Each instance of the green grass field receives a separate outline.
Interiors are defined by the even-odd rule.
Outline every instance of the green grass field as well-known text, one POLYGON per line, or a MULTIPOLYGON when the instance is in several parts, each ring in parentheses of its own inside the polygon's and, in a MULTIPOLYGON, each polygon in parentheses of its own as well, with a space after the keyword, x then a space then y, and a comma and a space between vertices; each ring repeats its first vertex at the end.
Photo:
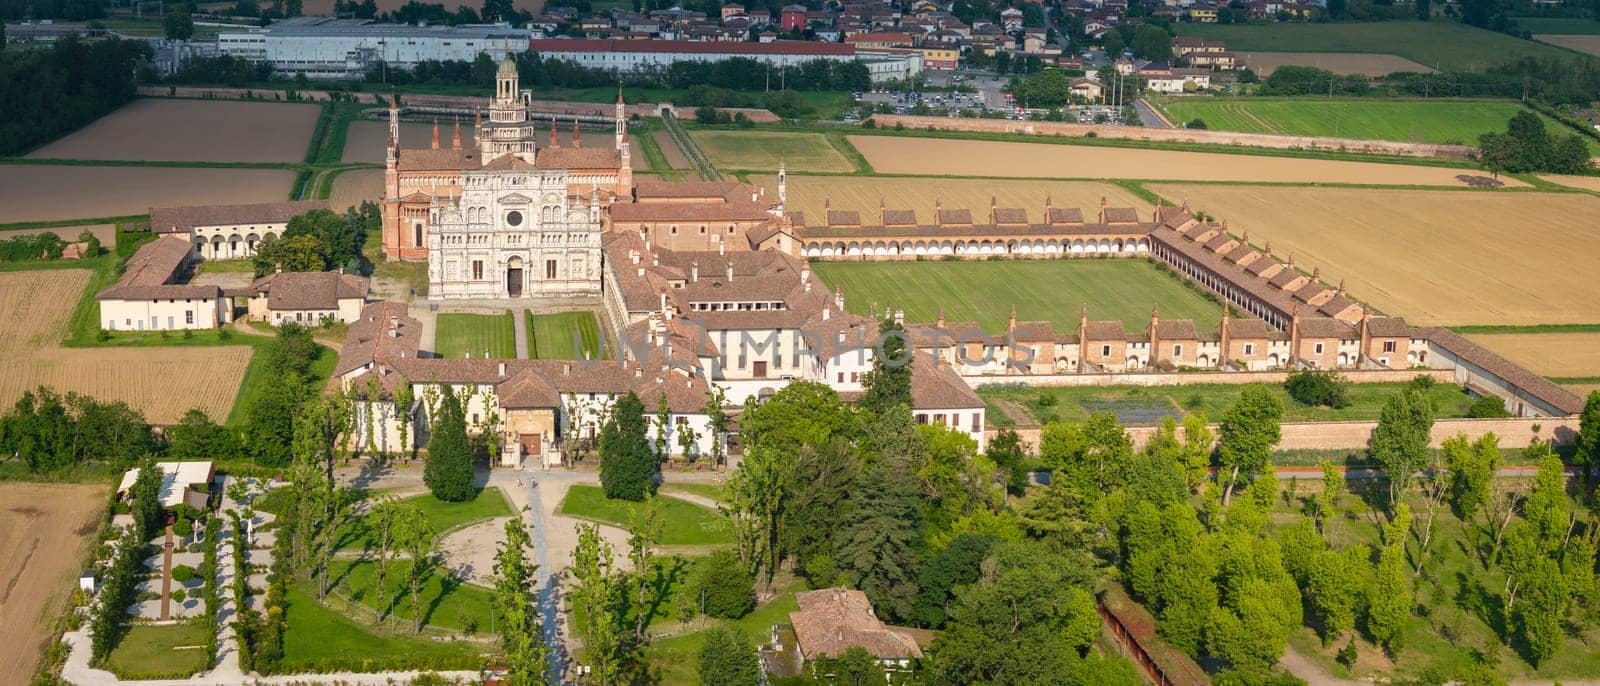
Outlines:
MULTIPOLYGON (((979 389, 979 394, 989 403, 988 419, 999 424, 1010 424, 1010 417, 1002 418, 993 400, 1007 400, 1026 409, 1035 419, 1044 420, 1052 417, 1081 423, 1093 412, 1115 413, 1123 424, 1156 425, 1166 416, 1180 417, 1197 412, 1215 422, 1238 397, 1244 385, 1190 385, 1173 387, 1057 387, 1032 389, 1024 391, 979 389)), ((1284 403, 1284 422, 1376 420, 1384 402, 1407 385, 1402 383, 1348 384, 1349 406, 1339 409, 1306 406, 1288 397, 1281 385, 1268 386, 1284 403)), ((1458 385, 1438 383, 1428 391, 1440 418, 1463 417, 1472 401, 1458 385)))
POLYGON ((774 625, 789 623, 788 614, 799 609, 793 593, 805 589, 803 582, 795 581, 787 588, 780 589, 774 598, 758 605, 749 615, 734 621, 710 620, 703 626, 689 627, 695 630, 654 641, 645 648, 645 656, 653 670, 660 670, 659 683, 665 686, 688 686, 697 683, 697 659, 704 642, 704 631, 718 625, 726 625, 742 631, 754 642, 763 642, 774 625))
MULTIPOLYGON (((1311 98, 1164 98, 1160 103, 1175 123, 1203 119, 1208 129, 1244 132, 1338 137, 1430 143, 1475 145, 1482 133, 1505 130, 1508 120, 1524 108, 1512 101, 1448 100, 1392 100, 1369 98, 1330 99, 1311 98)), ((1553 135, 1568 135, 1570 131, 1559 123, 1540 115, 1553 135)), ((1589 144, 1600 152, 1600 146, 1590 139, 1589 144)))
POLYGON ((1600 21, 1578 18, 1515 17, 1515 21, 1520 28, 1534 34, 1581 35, 1600 35, 1600 21))
POLYGON ((1081 306, 1087 305, 1090 320, 1120 320, 1129 331, 1142 331, 1148 324, 1152 306, 1159 306, 1163 319, 1192 319, 1200 330, 1214 329, 1220 319, 1221 306, 1160 266, 1143 259, 1076 259, 1039 261, 964 261, 864 263, 816 262, 812 267, 831 289, 844 289, 847 309, 863 315, 881 316, 885 306, 904 309, 907 322, 933 323, 942 307, 948 322, 976 321, 990 334, 1004 333, 1011 307, 1015 305, 1018 321, 1052 321, 1057 332, 1076 330, 1081 306))
POLYGON ((776 171, 781 160, 789 172, 849 172, 855 169, 853 163, 831 145, 824 135, 813 133, 797 133, 709 130, 694 130, 689 134, 711 163, 720 170, 745 170, 776 171))
POLYGON ((491 358, 502 359, 516 359, 514 328, 518 323, 513 313, 508 312, 500 315, 482 315, 451 313, 441 314, 437 316, 436 352, 439 356, 448 358, 483 357, 486 349, 491 358))
MULTIPOLYGON (((731 525, 724 516, 717 512, 676 498, 659 497, 663 524, 660 545, 720 545, 733 543, 731 525)), ((572 485, 560 507, 561 514, 592 520, 625 528, 643 504, 630 501, 607 499, 600 487, 584 485, 572 485)))
MULTIPOLYGON (((495 517, 510 516, 515 513, 500 490, 496 488, 486 488, 479 492, 474 499, 461 503, 450 503, 438 500, 431 493, 402 499, 402 503, 417 507, 432 525, 435 531, 442 533, 481 520, 495 517)), ((357 520, 341 538, 338 544, 339 548, 353 547, 367 549, 376 548, 378 544, 372 533, 366 529, 361 520, 357 520)))
POLYGON ((340 612, 319 603, 303 581, 290 586, 287 596, 286 629, 284 641, 284 656, 280 671, 286 673, 344 671, 371 672, 383 670, 420 669, 474 669, 480 667, 483 660, 474 644, 458 641, 442 641, 410 635, 409 625, 398 628, 392 633, 378 634, 340 612))
POLYGON ((586 311, 536 315, 529 312, 526 321, 530 336, 530 357, 537 359, 597 359, 601 357, 602 340, 597 319, 594 313, 586 311))
POLYGON ((173 625, 133 625, 108 657, 105 665, 122 679, 184 678, 210 667, 206 663, 207 626, 200 622, 186 622, 173 625))
POLYGON ((1193 23, 1175 24, 1179 34, 1226 42, 1229 50, 1236 52, 1262 51, 1293 52, 1352 52, 1396 54, 1432 68, 1482 71, 1485 67, 1510 62, 1525 56, 1572 58, 1576 53, 1541 43, 1528 41, 1446 20, 1428 22, 1402 21, 1376 22, 1241 24, 1232 25, 1193 23))
MULTIPOLYGON (((423 624, 473 634, 488 634, 491 629, 492 594, 489 590, 452 578, 441 570, 435 570, 418 585, 423 624)), ((386 579, 387 594, 380 592, 377 582, 378 561, 374 558, 352 561, 337 561, 331 564, 329 578, 334 589, 380 614, 387 614, 387 621, 406 627, 412 626, 413 608, 408 585, 409 561, 397 560, 390 563, 386 579)))

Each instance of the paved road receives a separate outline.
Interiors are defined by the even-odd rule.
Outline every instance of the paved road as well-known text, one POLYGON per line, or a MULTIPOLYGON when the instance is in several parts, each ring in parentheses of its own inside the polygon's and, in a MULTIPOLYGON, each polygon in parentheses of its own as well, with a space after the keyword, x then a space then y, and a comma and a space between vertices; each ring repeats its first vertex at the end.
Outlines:
POLYGON ((1141 97, 1134 100, 1134 105, 1141 121, 1144 127, 1161 129, 1172 128, 1159 113, 1154 110, 1145 99, 1141 97))
POLYGON ((534 548, 534 561, 537 565, 535 585, 544 641, 548 649, 549 670, 548 679, 553 683, 561 683, 570 661, 561 636, 560 589, 560 577, 553 572, 549 560, 542 503, 534 471, 498 471, 490 473, 490 481, 508 490, 514 489, 528 500, 524 511, 525 525, 531 528, 531 537, 534 548))
POLYGON ((514 320, 514 330, 515 350, 517 359, 530 359, 530 350, 528 337, 529 333, 526 328, 527 320, 527 308, 512 309, 514 320))

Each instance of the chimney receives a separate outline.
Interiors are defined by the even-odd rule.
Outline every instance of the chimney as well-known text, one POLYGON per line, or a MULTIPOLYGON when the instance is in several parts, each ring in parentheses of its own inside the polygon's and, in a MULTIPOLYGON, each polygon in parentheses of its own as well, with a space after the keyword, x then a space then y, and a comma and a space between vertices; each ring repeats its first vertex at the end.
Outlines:
POLYGON ((1320 271, 1320 265, 1314 268, 1312 276, 1312 281, 1320 281, 1321 276, 1320 271))
POLYGON ((1292 269, 1295 268, 1295 259, 1292 251, 1288 257, 1287 264, 1288 268, 1292 269))
POLYGON ((895 309, 893 320, 897 326, 904 326, 904 314, 903 309, 895 309))
POLYGON ((886 203, 883 197, 880 195, 879 226, 886 226, 886 203))
POLYGON ((731 284, 734 280, 734 272, 733 267, 730 260, 726 267, 725 274, 726 281, 731 284))
POLYGON ((282 273, 281 262, 275 264, 275 273, 282 273))
POLYGON ((506 364, 503 360, 497 364, 498 376, 502 378, 506 377, 506 364))
POLYGON ((844 312, 845 296, 842 286, 834 292, 834 306, 838 309, 844 312))
POLYGON ((936 328, 943 329, 945 325, 945 315, 942 305, 939 309, 936 324, 936 328))
POLYGON ((991 195, 991 201, 989 211, 989 224, 996 224, 996 218, 997 200, 995 195, 991 195))
POLYGON ((1013 332, 1016 327, 1016 311, 1014 303, 1010 312, 1007 328, 1007 332, 1009 333, 1013 332))
POLYGON ((691 283, 698 283, 698 262, 696 261, 691 264, 690 279, 691 283))
POLYGON ((570 376, 571 370, 571 362, 564 362, 562 366, 562 376, 570 376))
POLYGON ((1104 195, 1100 200, 1100 206, 1098 218, 1098 223, 1104 224, 1106 221, 1106 215, 1107 201, 1104 195))
POLYGON ((1220 368, 1225 368, 1231 356, 1230 347, 1230 308, 1224 303, 1223 308, 1221 321, 1219 325, 1220 351, 1218 362, 1220 368))
POLYGON ((821 314, 821 319, 824 321, 828 321, 830 318, 831 308, 823 307, 821 314))
POLYGON ((718 241, 719 255, 726 255, 726 244, 719 234, 718 236, 718 241))

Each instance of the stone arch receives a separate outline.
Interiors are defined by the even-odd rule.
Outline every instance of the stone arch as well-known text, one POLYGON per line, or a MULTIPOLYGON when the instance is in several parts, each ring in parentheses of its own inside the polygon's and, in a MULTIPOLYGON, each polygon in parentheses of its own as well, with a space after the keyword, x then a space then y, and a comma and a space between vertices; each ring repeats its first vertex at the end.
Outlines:
POLYGON ((1205 368, 1210 366, 1210 359, 1208 355, 1202 354, 1196 358, 1196 367, 1205 368))

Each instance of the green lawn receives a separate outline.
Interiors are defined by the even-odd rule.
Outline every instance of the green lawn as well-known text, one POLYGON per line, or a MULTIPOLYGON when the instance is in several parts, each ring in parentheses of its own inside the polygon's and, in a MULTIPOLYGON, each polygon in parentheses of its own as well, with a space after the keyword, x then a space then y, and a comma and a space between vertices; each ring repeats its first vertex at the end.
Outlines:
POLYGON ((206 260, 201 263, 199 272, 254 273, 255 268, 253 259, 234 259, 232 260, 206 260))
MULTIPOLYGON (((1066 421, 1085 421, 1092 412, 1110 412, 1116 414, 1122 423, 1130 425, 1156 425, 1166 416, 1180 417, 1192 413, 1199 413, 1215 422, 1237 398, 1244 385, 1206 385, 1169 387, 1112 386, 1108 387, 1056 387, 1021 390, 997 390, 980 388, 979 393, 985 400, 1006 399, 1023 406, 1037 419, 1043 420, 1053 416, 1066 421), (1053 404, 1040 404, 1045 397, 1053 404)), ((1349 406, 1339 409, 1306 406, 1288 397, 1281 385, 1268 386, 1284 401, 1286 422, 1376 420, 1385 400, 1407 386, 1400 383, 1350 384, 1348 390, 1349 406)), ((1429 392, 1440 418, 1464 417, 1472 401, 1458 385, 1437 383, 1429 392)), ((1010 419, 1002 417, 991 401, 988 419, 998 425, 1010 423, 1010 419)))
MULTIPOLYGON (((471 500, 461 503, 450 503, 441 501, 430 494, 426 494, 402 499, 401 503, 417 507, 432 525, 435 531, 442 533, 484 519, 515 515, 514 511, 499 489, 490 487, 482 490, 471 500)), ((376 548, 378 543, 359 518, 341 538, 338 548, 356 547, 366 549, 376 548)))
POLYGON ((793 594, 805 588, 803 582, 796 581, 788 588, 784 589, 771 600, 761 604, 750 614, 738 620, 699 620, 706 623, 692 632, 657 640, 645 648, 645 655, 653 671, 659 670, 660 676, 658 683, 664 686, 688 686, 698 684, 697 659, 704 642, 704 630, 719 625, 732 626, 747 635, 753 643, 765 642, 772 625, 789 623, 788 614, 799 609, 793 594))
MULTIPOLYGON (((263 337, 255 337, 236 333, 231 340, 236 343, 246 343, 254 345, 257 349, 252 355, 248 364, 233 406, 223 424, 238 427, 245 419, 249 407, 266 389, 267 384, 274 379, 268 379, 264 364, 264 356, 260 354, 261 348, 273 339, 263 337)), ((331 376, 336 365, 338 354, 325 346, 317 345, 318 356, 310 364, 310 387, 321 388, 326 380, 331 376)))
POLYGON ((453 313, 439 314, 437 318, 436 352, 439 356, 448 358, 483 357, 486 349, 490 358, 501 359, 516 359, 514 328, 518 323, 513 313, 507 312, 499 315, 482 315, 453 313))
POLYGON ((695 130, 689 134, 712 164, 720 170, 743 170, 776 171, 781 161, 788 172, 850 172, 855 168, 851 161, 833 147, 823 135, 815 133, 794 133, 755 131, 695 130))
POLYGON ((885 306, 904 309, 907 322, 933 323, 942 307, 947 322, 976 321, 990 334, 1003 334, 1013 305, 1019 321, 1052 321, 1057 332, 1074 331, 1078 327, 1080 308, 1087 304, 1090 320, 1121 320, 1128 331, 1142 331, 1147 327, 1152 306, 1159 306, 1163 319, 1192 319, 1201 331, 1214 329, 1220 319, 1221 306, 1161 266, 1144 259, 1075 259, 1071 260, 894 262, 872 263, 816 262, 812 267, 830 288, 844 290, 847 309, 862 315, 881 316, 885 306))
MULTIPOLYGON (((452 578, 441 570, 435 570, 418 585, 423 624, 474 634, 488 634, 491 629, 492 591, 452 578)), ((393 625, 409 627, 412 623, 413 607, 408 585, 409 561, 397 560, 390 562, 385 582, 387 594, 380 592, 377 582, 378 561, 374 558, 354 561, 335 561, 330 568, 330 580, 337 591, 387 617, 393 625)))
POLYGON ((663 492, 682 491, 714 500, 720 501, 724 495, 725 486, 718 484, 690 483, 669 482, 662 486, 663 492))
POLYGON ((210 668, 206 663, 207 625, 197 621, 163 626, 133 625, 107 658, 106 667, 123 679, 185 678, 195 673, 210 668))
POLYGON ((1179 34, 1226 42, 1228 49, 1235 52, 1263 51, 1274 52, 1354 52, 1396 54, 1432 68, 1482 71, 1489 66, 1511 62, 1525 56, 1572 58, 1576 53, 1548 45, 1441 19, 1428 22, 1404 21, 1373 22, 1244 24, 1238 25, 1183 23, 1175 25, 1179 34))
MULTIPOLYGON (((1187 97, 1162 99, 1161 105, 1175 122, 1202 119, 1211 130, 1336 137, 1448 144, 1476 145, 1481 134, 1493 131, 1504 131, 1509 119, 1523 109, 1517 102, 1505 101, 1463 100, 1396 100, 1369 98, 1326 99, 1322 98, 1265 98, 1187 97)), ((1570 129, 1540 114, 1548 130, 1557 135, 1569 135, 1570 129)), ((1593 140, 1584 139, 1599 152, 1600 148, 1593 140)))
MULTIPOLYGON (((662 524, 661 545, 720 545, 733 543, 731 525, 723 515, 712 510, 671 497, 660 497, 662 524)), ((560 507, 560 512, 566 515, 600 522, 626 528, 642 504, 630 501, 607 499, 601 487, 585 485, 572 485, 560 507)))
POLYGON ((391 633, 378 634, 340 612, 321 604, 302 582, 290 586, 286 619, 287 629, 284 641, 285 654, 280 671, 284 673, 343 671, 371 672, 382 670, 423 669, 478 669, 484 661, 474 644, 457 641, 442 641, 411 636, 406 626, 391 633))
POLYGON ((537 359, 597 359, 601 357, 602 339, 597 319, 594 313, 586 311, 538 315, 528 312, 527 325, 530 336, 530 357, 537 359))

